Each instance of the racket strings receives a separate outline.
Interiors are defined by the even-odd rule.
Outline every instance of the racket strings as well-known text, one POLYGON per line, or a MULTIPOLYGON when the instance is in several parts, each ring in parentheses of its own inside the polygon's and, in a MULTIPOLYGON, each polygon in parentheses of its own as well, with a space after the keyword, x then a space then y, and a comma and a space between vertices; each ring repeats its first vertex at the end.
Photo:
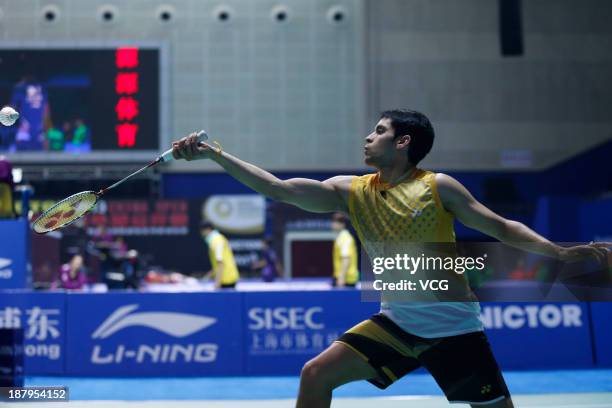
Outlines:
POLYGON ((39 233, 49 232, 67 225, 71 223, 85 214, 96 204, 97 196, 93 191, 86 191, 71 196, 57 203, 42 214, 37 219, 33 224, 34 230, 39 233))

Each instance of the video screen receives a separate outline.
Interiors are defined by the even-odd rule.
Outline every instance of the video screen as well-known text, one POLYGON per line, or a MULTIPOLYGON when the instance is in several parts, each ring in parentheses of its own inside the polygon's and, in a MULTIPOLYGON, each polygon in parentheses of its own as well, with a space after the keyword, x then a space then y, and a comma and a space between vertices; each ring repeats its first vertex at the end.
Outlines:
POLYGON ((0 126, 0 153, 41 152, 61 152, 79 154, 102 151, 121 151, 158 150, 159 144, 159 50, 153 48, 120 47, 104 49, 0 49, 0 105, 13 107, 21 116, 12 126, 0 126))

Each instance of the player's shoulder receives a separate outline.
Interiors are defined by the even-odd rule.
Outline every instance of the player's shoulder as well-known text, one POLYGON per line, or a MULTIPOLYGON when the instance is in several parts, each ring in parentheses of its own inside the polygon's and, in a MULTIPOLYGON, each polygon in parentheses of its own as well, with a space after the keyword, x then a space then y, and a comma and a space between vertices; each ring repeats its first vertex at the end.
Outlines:
POLYGON ((332 177, 325 181, 338 186, 342 186, 350 189, 351 184, 355 182, 362 182, 367 183, 376 177, 376 173, 368 173, 370 174, 358 175, 340 175, 332 177))
POLYGON ((447 174, 443 173, 434 173, 434 178, 438 189, 443 188, 443 189, 456 188, 457 186, 461 186, 461 183, 451 176, 447 174))
POLYGON ((435 180, 438 193, 442 202, 446 203, 450 201, 454 201, 458 199, 466 196, 466 188, 457 180, 453 177, 449 175, 442 173, 435 173, 435 180))
POLYGON ((350 175, 338 175, 325 180, 325 183, 331 185, 337 190, 344 191, 349 191, 353 180, 358 176, 350 175))

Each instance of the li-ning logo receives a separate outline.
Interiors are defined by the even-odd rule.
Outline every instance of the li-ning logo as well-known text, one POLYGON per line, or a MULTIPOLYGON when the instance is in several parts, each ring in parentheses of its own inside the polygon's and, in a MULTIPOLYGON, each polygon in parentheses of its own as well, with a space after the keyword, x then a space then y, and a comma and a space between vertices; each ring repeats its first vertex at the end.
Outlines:
POLYGON ((12 269, 8 269, 12 264, 12 260, 7 258, 0 258, 0 279, 9 279, 12 277, 13 273, 12 269))
POLYGON ((142 326, 152 328, 177 338, 187 337, 214 324, 216 319, 210 317, 184 313, 164 312, 150 312, 130 313, 135 310, 140 306, 134 304, 120 307, 107 318, 96 330, 91 337, 94 339, 104 339, 125 328, 133 326, 142 326))
MULTIPOLYGON (((175 363, 179 362, 190 363, 209 363, 216 360, 218 345, 210 343, 195 343, 132 344, 134 339, 141 340, 140 336, 125 340, 130 345, 118 344, 103 352, 101 344, 95 344, 92 351, 91 360, 92 364, 119 364, 128 360, 138 364, 147 363, 175 363)), ((151 328, 176 338, 184 338, 192 335, 216 323, 217 319, 193 314, 170 312, 144 312, 132 313, 140 306, 134 304, 123 306, 114 311, 92 334, 92 339, 105 339, 125 328, 137 326, 151 328)))

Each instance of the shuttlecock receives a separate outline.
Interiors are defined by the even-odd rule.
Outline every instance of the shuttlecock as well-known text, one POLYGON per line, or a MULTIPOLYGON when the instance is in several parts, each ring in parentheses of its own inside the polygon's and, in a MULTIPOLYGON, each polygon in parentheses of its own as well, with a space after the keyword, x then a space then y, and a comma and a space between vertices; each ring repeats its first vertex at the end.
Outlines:
POLYGON ((19 117, 19 113, 9 106, 4 106, 0 111, 0 123, 5 126, 10 126, 14 124, 19 117))

